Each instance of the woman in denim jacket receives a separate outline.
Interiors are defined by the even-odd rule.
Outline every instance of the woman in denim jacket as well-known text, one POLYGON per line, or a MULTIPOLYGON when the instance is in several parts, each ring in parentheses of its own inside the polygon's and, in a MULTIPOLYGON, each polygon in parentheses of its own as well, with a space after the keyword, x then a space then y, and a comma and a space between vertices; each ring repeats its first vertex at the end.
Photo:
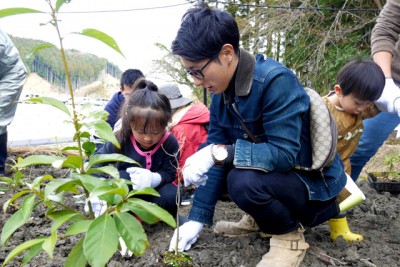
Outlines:
POLYGON ((270 242, 270 251, 264 255, 258 266, 299 266, 309 245, 304 240, 304 226, 311 227, 319 224, 339 214, 339 210, 336 197, 345 185, 346 178, 340 158, 336 155, 333 164, 322 173, 313 173, 295 170, 295 166, 311 167, 311 155, 309 125, 309 97, 291 70, 270 58, 266 59, 260 54, 256 57, 239 48, 239 31, 235 20, 226 12, 204 8, 193 8, 184 15, 178 34, 172 44, 172 53, 179 56, 188 74, 192 76, 195 85, 204 87, 211 93, 210 120, 209 134, 206 146, 187 159, 183 171, 185 185, 193 184, 197 187, 189 217, 189 221, 180 227, 180 238, 177 245, 176 230, 170 244, 170 250, 188 250, 196 240, 204 224, 212 225, 215 206, 218 199, 226 188, 233 201, 247 214, 239 223, 219 222, 213 231, 233 236, 254 231, 260 231, 272 235, 270 242), (241 119, 257 140, 253 140, 242 127, 241 119))

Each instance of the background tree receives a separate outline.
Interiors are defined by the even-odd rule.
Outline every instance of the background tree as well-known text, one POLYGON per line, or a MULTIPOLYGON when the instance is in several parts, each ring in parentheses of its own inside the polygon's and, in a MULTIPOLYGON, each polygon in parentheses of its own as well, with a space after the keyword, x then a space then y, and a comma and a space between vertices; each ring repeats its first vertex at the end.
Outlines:
MULTIPOLYGON (((253 0, 227 0, 225 1, 204 1, 210 6, 225 10, 232 14, 238 22, 241 34, 241 45, 247 50, 255 54, 262 53, 284 64, 296 73, 304 85, 313 87, 321 94, 325 94, 331 89, 340 68, 350 60, 356 58, 370 58, 370 33, 381 8, 386 1, 382 0, 253 0)), ((170 63, 166 64, 160 63, 165 59, 161 59, 158 65, 167 73, 172 70, 170 63)), ((177 71, 176 76, 187 75, 183 72, 177 71)))

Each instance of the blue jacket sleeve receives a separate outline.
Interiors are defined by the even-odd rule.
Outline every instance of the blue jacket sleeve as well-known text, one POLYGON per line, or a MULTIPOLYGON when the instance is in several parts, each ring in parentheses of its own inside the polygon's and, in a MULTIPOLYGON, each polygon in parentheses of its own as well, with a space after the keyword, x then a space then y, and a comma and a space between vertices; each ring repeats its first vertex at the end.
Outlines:
POLYGON ((109 114, 107 121, 107 122, 111 127, 113 130, 115 124, 119 118, 120 117, 119 114, 120 109, 124 102, 124 97, 121 92, 117 92, 119 93, 115 93, 112 98, 106 105, 104 109, 104 110, 108 112, 109 114))

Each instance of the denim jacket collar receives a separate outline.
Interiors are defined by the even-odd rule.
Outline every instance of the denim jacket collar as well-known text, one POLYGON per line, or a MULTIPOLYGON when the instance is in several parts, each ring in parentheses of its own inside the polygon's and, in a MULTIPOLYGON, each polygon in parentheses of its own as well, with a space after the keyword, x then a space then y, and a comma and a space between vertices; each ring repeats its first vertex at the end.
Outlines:
POLYGON ((235 95, 238 96, 245 96, 249 94, 252 86, 254 70, 255 68, 255 58, 253 55, 246 51, 242 49, 240 49, 239 56, 239 60, 237 72, 235 82, 235 95))

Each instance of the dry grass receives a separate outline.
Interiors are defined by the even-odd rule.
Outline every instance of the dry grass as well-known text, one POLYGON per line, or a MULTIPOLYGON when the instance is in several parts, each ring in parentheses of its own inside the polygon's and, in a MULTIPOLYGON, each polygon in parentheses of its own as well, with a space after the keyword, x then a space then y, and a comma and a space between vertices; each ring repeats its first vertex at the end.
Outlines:
POLYGON ((42 145, 40 146, 27 146, 9 147, 9 152, 14 155, 17 155, 21 157, 26 157, 32 155, 47 155, 60 156, 65 155, 63 156, 74 155, 78 155, 78 152, 73 150, 63 151, 60 145, 42 145))

